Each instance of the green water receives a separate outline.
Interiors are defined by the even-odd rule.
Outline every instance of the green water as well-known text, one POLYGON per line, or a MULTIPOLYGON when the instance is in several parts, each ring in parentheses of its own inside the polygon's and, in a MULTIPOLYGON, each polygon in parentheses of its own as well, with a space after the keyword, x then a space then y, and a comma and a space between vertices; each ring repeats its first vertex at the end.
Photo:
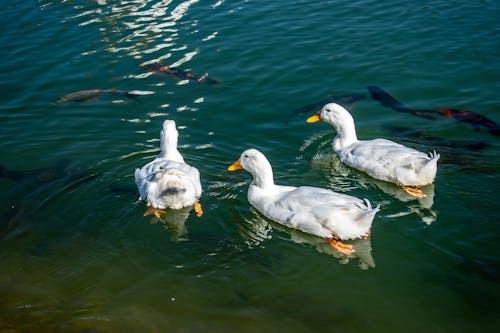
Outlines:
POLYGON ((0 166, 0 332, 496 332, 500 327, 500 260, 498 204, 500 166, 498 136, 445 117, 429 120, 387 108, 371 98, 366 86, 379 85, 410 108, 422 109, 447 107, 472 110, 500 123, 500 61, 500 4, 496 1, 411 1, 166 1, 5 1, 0 6, 2 27, 0 59, 0 166), (381 208, 374 221, 371 238, 355 242, 356 254, 348 258, 334 251, 323 240, 284 228, 265 219, 249 205, 245 194, 252 177, 246 172, 232 173, 225 170, 248 147, 258 148, 271 160, 277 184, 318 186, 368 199, 381 208), (333 154, 331 142, 335 134, 326 124, 306 124, 307 113, 291 117, 293 110, 334 95, 364 94, 367 98, 350 107, 361 139, 384 137, 424 151, 441 153, 435 185, 425 189, 427 199, 410 199, 395 186, 376 181, 343 165, 333 154), (159 153, 159 132, 164 119, 174 119, 179 127, 179 149, 187 162, 201 170, 204 214, 200 219, 189 209, 169 213, 160 220, 144 216, 132 173, 159 153), (138 64, 153 60, 223 81, 216 86, 146 73, 138 64), (119 89, 140 92, 139 102, 113 94, 88 103, 52 104, 59 96, 85 89, 119 89))

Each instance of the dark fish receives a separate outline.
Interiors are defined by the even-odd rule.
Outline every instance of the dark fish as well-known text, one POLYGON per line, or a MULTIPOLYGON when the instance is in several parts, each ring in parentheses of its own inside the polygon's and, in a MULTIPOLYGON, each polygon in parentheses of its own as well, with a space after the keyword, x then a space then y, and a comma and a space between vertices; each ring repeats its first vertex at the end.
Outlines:
POLYGON ((437 119, 432 115, 438 112, 434 110, 421 110, 411 109, 406 107, 401 103, 381 88, 376 86, 368 86, 368 89, 373 99, 378 101, 385 107, 391 108, 399 112, 408 113, 424 118, 429 119, 437 119))
POLYGON ((6 178, 18 182, 22 182, 27 188, 37 188, 45 184, 63 180, 66 184, 66 186, 72 186, 81 182, 94 179, 99 174, 91 173, 85 168, 62 164, 58 166, 21 171, 8 169, 0 164, 0 178, 6 178))
POLYGON ((445 108, 436 110, 421 110, 408 108, 394 98, 381 88, 376 86, 368 86, 368 89, 373 99, 379 101, 383 106, 394 109, 399 112, 403 112, 408 113, 428 119, 435 119, 434 115, 439 115, 447 118, 451 118, 461 122, 469 123, 478 131, 481 126, 486 128, 490 134, 496 135, 500 135, 500 126, 490 119, 480 114, 473 111, 456 109, 445 108))
POLYGON ((0 178, 6 178, 17 181, 29 179, 33 179, 37 185, 41 183, 49 182, 54 179, 60 175, 60 170, 55 168, 45 168, 33 170, 27 170, 23 171, 13 170, 8 169, 0 165, 0 178))
POLYGON ((467 140, 448 140, 438 137, 432 136, 427 134, 422 130, 403 127, 395 126, 388 126, 387 128, 390 132, 392 136, 400 137, 406 141, 418 143, 423 143, 430 146, 435 147, 461 148, 473 151, 478 151, 490 146, 491 145, 483 141, 467 140))
POLYGON ((497 283, 500 283, 500 265, 497 263, 487 263, 480 260, 476 259, 466 256, 461 256, 460 261, 457 267, 462 271, 469 273, 474 273, 486 280, 497 283))
POLYGON ((56 100, 55 104, 60 104, 70 102, 89 102, 96 101, 100 96, 105 95, 121 95, 132 99, 137 102, 141 102, 137 99, 136 95, 128 91, 119 90, 115 89, 104 90, 96 89, 91 90, 84 90, 71 93, 60 97, 56 100))
POLYGON ((336 103, 343 106, 343 107, 348 108, 354 103, 363 100, 367 97, 365 95, 353 93, 353 94, 344 95, 336 96, 332 96, 326 99, 317 102, 313 104, 308 105, 292 110, 287 120, 287 123, 292 118, 296 116, 312 112, 318 112, 325 105, 329 103, 336 103))
POLYGON ((55 196, 63 194, 78 187, 83 184, 91 182, 98 178, 101 175, 86 168, 60 165, 52 167, 21 171, 8 169, 0 165, 0 178, 9 179, 22 186, 21 192, 23 197, 18 204, 14 202, 10 205, 12 208, 5 217, 0 215, 0 219, 6 217, 8 218, 5 223, 0 222, 0 237, 9 232, 18 226, 33 220, 32 216, 39 209, 55 196), (33 193, 41 198, 33 199, 33 193), (41 195, 39 192, 40 188, 45 190, 41 195))
POLYGON ((470 124, 479 131, 480 125, 488 129, 488 132, 494 135, 500 135, 500 126, 496 123, 488 118, 478 113, 471 111, 467 110, 453 109, 446 108, 437 110, 437 113, 447 118, 451 118, 456 120, 460 122, 465 122, 470 124))
POLYGON ((188 79, 191 80, 206 83, 212 85, 222 82, 216 79, 208 78, 208 74, 204 74, 200 76, 177 68, 167 66, 163 66, 162 64, 156 62, 154 63, 144 64, 138 65, 142 68, 148 71, 156 74, 165 75, 175 79, 182 80, 188 79))

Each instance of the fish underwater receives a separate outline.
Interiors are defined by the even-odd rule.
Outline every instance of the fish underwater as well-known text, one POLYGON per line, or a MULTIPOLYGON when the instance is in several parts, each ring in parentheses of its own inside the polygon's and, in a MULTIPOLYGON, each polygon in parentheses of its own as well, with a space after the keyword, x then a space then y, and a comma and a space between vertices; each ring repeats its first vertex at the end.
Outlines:
POLYGON ((18 183, 22 183, 24 187, 31 189, 38 188, 46 184, 56 182, 61 180, 65 183, 65 187, 78 185, 79 184, 96 178, 99 174, 95 173, 84 167, 70 165, 65 163, 60 163, 60 164, 52 167, 48 167, 29 170, 12 170, 0 164, 0 179, 4 178, 9 179, 18 183))
POLYGON ((479 151, 491 145, 487 142, 472 140, 466 138, 462 140, 453 140, 445 139, 427 134, 425 131, 418 129, 395 126, 385 126, 388 131, 392 136, 399 137, 405 141, 421 144, 422 143, 431 147, 437 147, 465 149, 472 151, 479 151))
POLYGON ((84 184, 94 181, 100 176, 100 172, 95 172, 86 167, 71 165, 64 162, 51 167, 40 168, 27 170, 13 170, 0 164, 0 180, 11 182, 12 186, 12 191, 9 195, 8 211, 4 213, 0 213, 0 237, 22 225, 31 221, 38 210, 53 198, 58 195, 63 195, 84 184))
POLYGON ((58 98, 54 104, 61 104, 71 102, 78 102, 83 103, 92 102, 98 100, 100 96, 107 95, 121 95, 127 97, 136 101, 136 102, 140 102, 134 93, 130 91, 126 91, 114 89, 100 90, 102 89, 94 89, 90 90, 83 90, 67 94, 58 98))
POLYGON ((500 135, 500 126, 490 119, 476 112, 468 110, 446 108, 436 109, 412 109, 405 106, 384 90, 377 86, 368 86, 368 89, 373 99, 378 101, 385 107, 391 108, 399 112, 408 113, 427 119, 436 119, 436 116, 442 116, 448 118, 454 119, 457 121, 471 124, 476 130, 479 130, 481 126, 486 128, 491 135, 500 135))
POLYGON ((206 83, 210 85, 217 84, 221 83, 221 81, 216 79, 209 78, 207 73, 200 76, 196 74, 173 67, 163 65, 157 62, 153 62, 155 63, 143 64, 138 65, 144 69, 148 71, 156 74, 165 75, 175 79, 182 80, 188 79, 189 80, 206 83))
POLYGON ((325 99, 317 102, 313 104, 308 105, 292 110, 286 122, 288 123, 291 119, 297 116, 305 114, 311 112, 318 112, 325 105, 329 103, 335 103, 341 105, 346 108, 348 108, 354 103, 366 99, 366 95, 354 93, 352 94, 342 95, 336 96, 332 96, 325 99))
POLYGON ((408 113, 424 118, 429 119, 435 119, 437 118, 433 115, 437 112, 434 110, 421 110, 411 109, 406 107, 400 102, 393 97, 381 88, 376 86, 368 86, 368 89, 373 99, 379 101, 384 107, 391 108, 399 112, 408 113))
POLYGON ((473 111, 457 109, 442 108, 444 109, 438 109, 437 112, 440 115, 447 118, 451 118, 461 122, 469 123, 477 130, 479 130, 479 127, 482 126, 487 128, 489 133, 495 135, 500 135, 500 126, 496 123, 488 118, 480 114, 473 111))

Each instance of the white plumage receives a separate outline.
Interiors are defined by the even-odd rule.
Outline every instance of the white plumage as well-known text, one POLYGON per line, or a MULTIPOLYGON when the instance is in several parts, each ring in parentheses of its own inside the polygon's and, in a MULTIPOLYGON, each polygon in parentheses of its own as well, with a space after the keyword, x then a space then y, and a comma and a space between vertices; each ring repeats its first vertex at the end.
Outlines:
MULTIPOLYGON (((249 171, 253 175, 253 180, 248 190, 248 201, 265 216, 287 227, 298 229, 307 233, 328 239, 334 243, 333 239, 347 240, 369 236, 373 219, 379 208, 372 208, 368 200, 362 200, 348 195, 337 193, 332 190, 306 186, 296 187, 278 185, 274 184, 272 168, 266 157, 256 149, 248 149, 242 153, 240 159, 228 168, 232 171, 242 169, 249 171)), ((342 251, 342 246, 337 250, 342 251)))
MULTIPOLYGON (((138 187, 141 200, 145 200, 148 206, 152 206, 154 209, 163 209, 167 208, 176 209, 194 205, 198 216, 202 215, 201 208, 198 201, 202 192, 199 170, 185 163, 183 158, 177 149, 178 134, 174 120, 165 120, 160 136, 161 152, 154 160, 150 162, 140 169, 135 169, 135 181, 138 187)), ((152 213, 158 215, 156 210, 152 213)))
POLYGON ((342 162, 352 167, 365 172, 372 177, 402 186, 423 186, 433 183, 437 172, 437 165, 440 155, 435 152, 427 154, 394 142, 384 139, 358 140, 353 119, 349 112, 339 105, 334 103, 329 103, 317 114, 308 118, 308 122, 324 121, 336 129, 337 135, 333 141, 333 148, 342 162))

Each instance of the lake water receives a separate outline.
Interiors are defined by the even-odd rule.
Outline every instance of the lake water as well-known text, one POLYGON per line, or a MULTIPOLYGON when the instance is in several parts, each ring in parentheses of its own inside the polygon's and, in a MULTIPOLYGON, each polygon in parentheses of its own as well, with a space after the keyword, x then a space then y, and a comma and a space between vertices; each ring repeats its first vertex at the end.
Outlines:
POLYGON ((0 332, 480 332, 497 332, 500 328, 500 220, 497 210, 500 191, 500 139, 484 130, 446 117, 427 119, 388 108, 371 98, 366 86, 377 84, 411 109, 437 109, 445 107, 471 110, 500 123, 500 1, 230 1, 164 0, 28 1, 4 0, 0 6, 1 23, 0 102, 0 332), (374 221, 370 239, 354 242, 357 252, 348 258, 336 252, 323 240, 281 227, 259 215, 247 202, 246 192, 252 177, 246 172, 228 173, 227 168, 248 147, 258 148, 271 160, 277 184, 318 186, 368 199, 381 208, 374 221), (377 181, 340 163, 330 146, 335 130, 324 123, 306 124, 309 113, 297 114, 293 110, 334 96, 357 93, 367 97, 350 106, 361 139, 384 137, 424 151, 441 153, 435 185, 426 188, 426 199, 411 199, 394 185, 377 181), (138 199, 133 173, 159 153, 159 134, 163 120, 174 119, 179 127, 179 149, 187 162, 201 170, 204 214, 200 219, 189 209, 169 213, 160 220, 143 215, 146 205, 138 199), (154 61, 222 81, 215 85, 176 79, 147 72, 139 64, 154 61), (119 89, 137 92, 139 101, 118 95, 107 95, 85 103, 54 103, 59 96, 86 89, 119 89))

